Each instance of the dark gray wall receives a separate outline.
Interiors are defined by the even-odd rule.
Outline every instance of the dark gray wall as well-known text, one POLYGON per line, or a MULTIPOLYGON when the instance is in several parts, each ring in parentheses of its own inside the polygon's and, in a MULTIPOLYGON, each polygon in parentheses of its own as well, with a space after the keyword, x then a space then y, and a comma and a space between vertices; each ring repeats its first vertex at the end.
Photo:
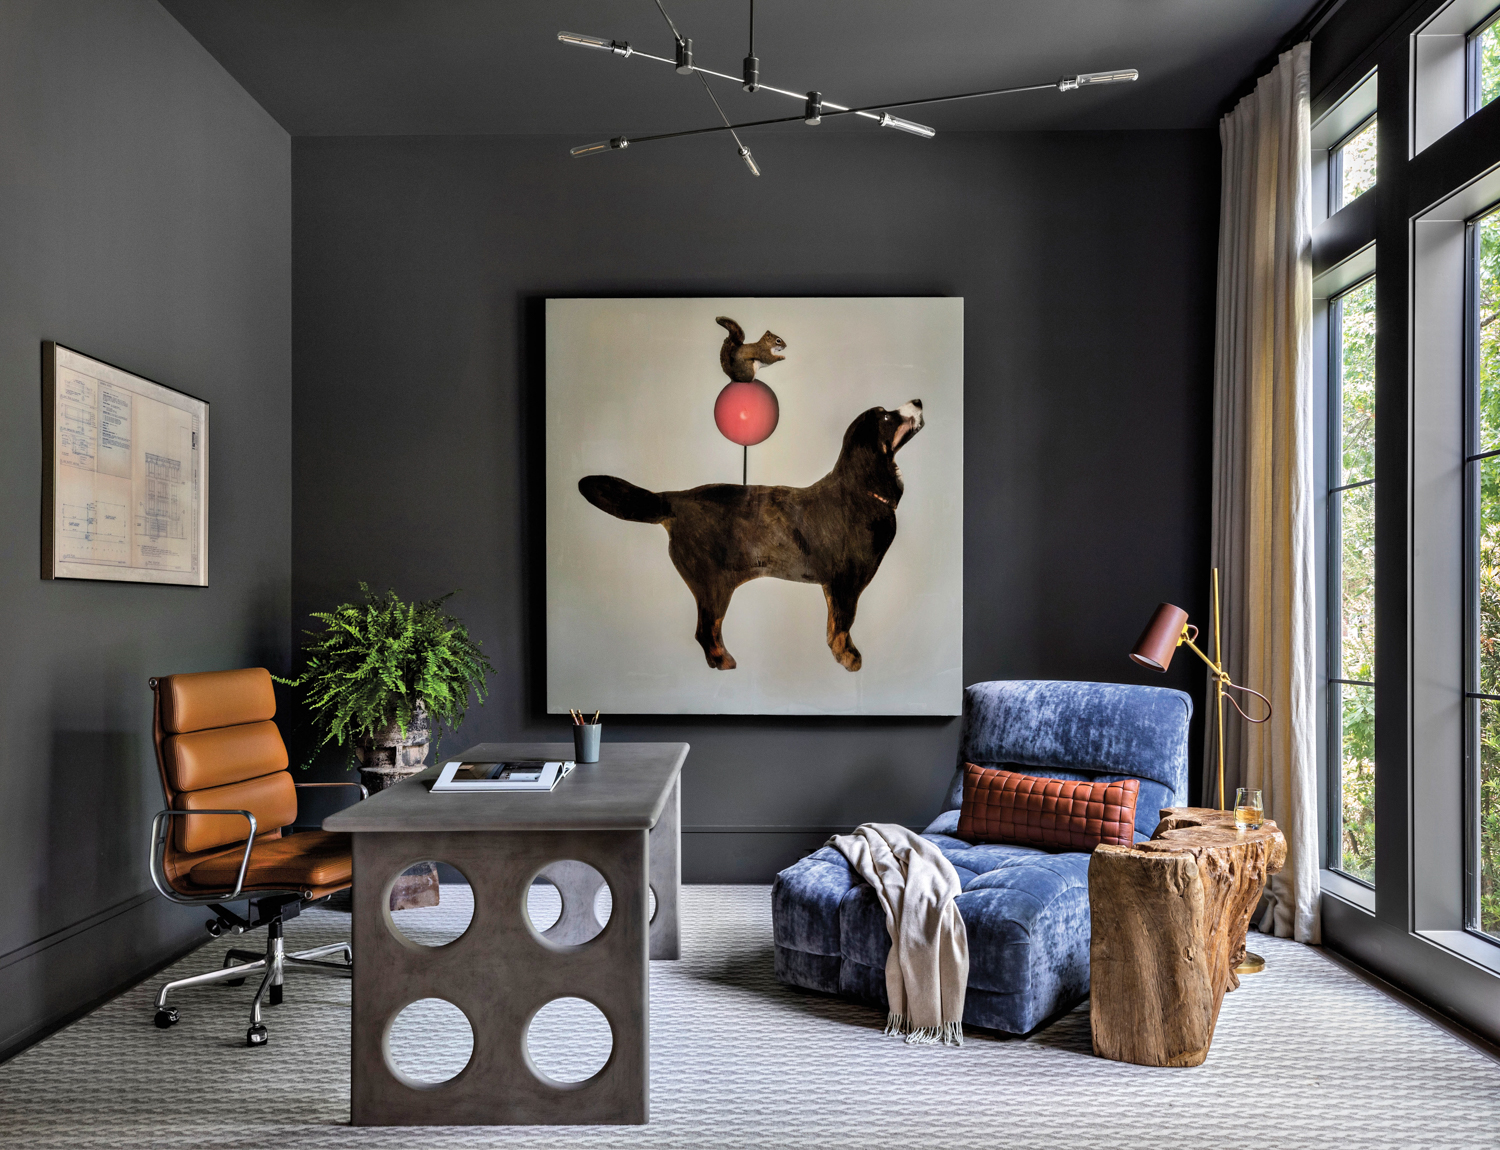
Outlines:
POLYGON ((149 675, 286 660, 290 634, 290 139, 154 0, 5 0, 0 9, 0 377, 5 402, 0 427, 0 600, 5 625, 0 653, 0 897, 0 1055, 202 938, 202 914, 174 909, 151 891, 146 865, 149 821, 162 802, 150 738, 149 675), (49 338, 211 401, 210 585, 207 589, 39 579, 42 434, 40 347, 49 338))
MULTIPOLYGON (((1136 670, 1125 655, 1158 600, 1174 600, 1199 615, 1205 598, 1218 148, 1212 131, 945 135, 929 143, 883 134, 818 136, 800 128, 752 139, 765 176, 753 180, 724 142, 681 141, 575 162, 562 138, 297 138, 293 147, 295 244, 294 611, 298 619, 352 594, 359 579, 415 597, 462 588, 453 604, 497 664, 490 704, 476 711, 448 749, 487 739, 567 738, 566 723, 543 712, 542 299, 576 295, 957 295, 966 298, 965 679, 1039 677, 1163 682, 1200 693, 1202 673, 1181 660, 1164 680, 1136 670)), ((685 739, 692 744, 683 797, 689 881, 762 881, 833 830, 876 819, 925 825, 954 767, 957 720, 607 717, 608 739, 685 739)))

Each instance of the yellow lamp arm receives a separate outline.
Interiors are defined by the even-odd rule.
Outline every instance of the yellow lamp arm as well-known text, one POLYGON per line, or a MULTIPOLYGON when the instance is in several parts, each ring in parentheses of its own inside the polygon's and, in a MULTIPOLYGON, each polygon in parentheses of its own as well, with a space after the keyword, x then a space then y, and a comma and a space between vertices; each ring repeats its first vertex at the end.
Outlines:
POLYGON ((1252 719, 1232 696, 1227 699, 1246 721, 1256 724, 1267 722, 1272 716, 1272 705, 1264 695, 1250 688, 1234 684, 1221 665, 1217 664, 1195 645, 1185 626, 1178 645, 1186 645, 1205 662, 1222 687, 1254 695, 1262 700, 1266 708, 1266 716, 1252 719))

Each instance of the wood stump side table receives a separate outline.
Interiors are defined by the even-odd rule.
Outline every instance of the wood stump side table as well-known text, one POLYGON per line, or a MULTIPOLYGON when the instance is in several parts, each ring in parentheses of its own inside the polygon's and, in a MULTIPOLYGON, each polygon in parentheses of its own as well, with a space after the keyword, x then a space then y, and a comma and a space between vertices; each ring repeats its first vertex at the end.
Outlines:
POLYGON ((1275 823, 1267 819, 1257 831, 1237 831, 1233 812, 1201 808, 1167 808, 1151 839, 1131 847, 1099 845, 1090 857, 1089 886, 1092 928, 1090 1014, 1095 1055, 1147 1066, 1196 1066, 1206 1059, 1224 994, 1240 985, 1234 969, 1243 960, 1247 928, 1269 874, 1280 871, 1286 859, 1286 840, 1275 823))

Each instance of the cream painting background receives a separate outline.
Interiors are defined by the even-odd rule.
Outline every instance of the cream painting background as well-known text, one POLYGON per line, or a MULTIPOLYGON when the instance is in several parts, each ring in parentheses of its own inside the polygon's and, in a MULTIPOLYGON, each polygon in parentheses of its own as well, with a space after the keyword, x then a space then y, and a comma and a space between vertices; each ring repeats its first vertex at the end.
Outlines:
POLYGON ((549 712, 752 714, 959 714, 962 686, 963 300, 945 298, 753 298, 547 300, 547 699, 549 712), (832 469, 848 425, 866 408, 923 400, 926 426, 897 453, 905 484, 894 541, 860 602, 850 636, 864 658, 860 672, 844 671, 826 647, 826 602, 820 587, 761 577, 736 590, 723 625, 724 644, 739 664, 734 671, 711 670, 694 636, 697 606, 671 562, 663 526, 618 520, 586 502, 576 485, 585 474, 611 474, 654 492, 741 481, 742 449, 721 436, 713 421, 713 402, 728 380, 718 364, 725 331, 714 322, 720 314, 736 319, 752 343, 768 328, 786 341, 785 361, 759 367, 757 378, 777 392, 781 423, 769 440, 748 450, 750 484, 808 486, 832 469))

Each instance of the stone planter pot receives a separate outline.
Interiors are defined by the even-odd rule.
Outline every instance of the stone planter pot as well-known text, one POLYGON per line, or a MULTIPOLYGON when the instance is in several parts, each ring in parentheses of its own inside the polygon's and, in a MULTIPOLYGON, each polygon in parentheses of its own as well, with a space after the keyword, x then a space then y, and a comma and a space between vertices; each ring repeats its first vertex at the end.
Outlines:
POLYGON ((395 722, 371 739, 359 740, 355 748, 360 764, 361 780, 372 795, 400 780, 418 773, 425 768, 430 734, 430 722, 423 705, 418 702, 412 721, 404 733, 395 722))
MULTIPOLYGON (((403 734, 398 724, 393 723, 374 738, 357 742, 355 748, 360 764, 361 781, 372 796, 398 781, 420 772, 425 768, 430 734, 430 722, 424 707, 419 701, 412 721, 403 734)), ((397 880, 390 897, 390 911, 439 905, 439 876, 433 863, 425 862, 408 869, 397 880)))

